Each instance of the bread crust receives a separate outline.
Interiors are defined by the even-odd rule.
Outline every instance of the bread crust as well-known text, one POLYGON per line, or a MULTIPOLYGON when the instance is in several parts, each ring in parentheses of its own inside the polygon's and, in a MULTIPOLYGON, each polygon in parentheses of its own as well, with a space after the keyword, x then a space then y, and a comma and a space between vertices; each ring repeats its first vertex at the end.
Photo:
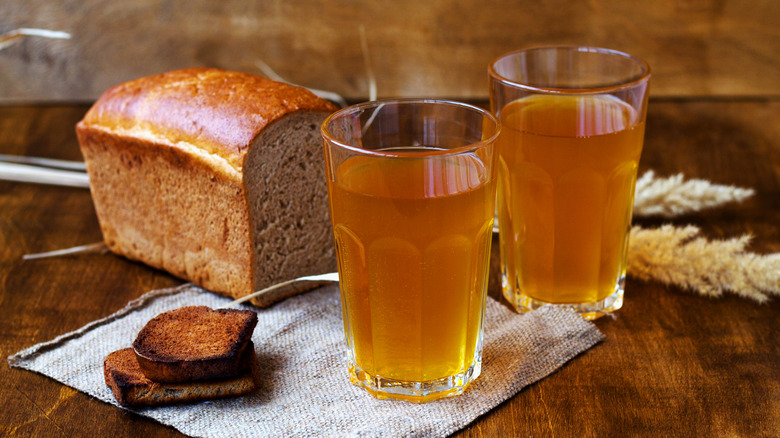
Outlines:
POLYGON ((139 332, 132 345, 139 365, 146 377, 156 382, 184 382, 232 377, 244 372, 242 357, 257 323, 257 314, 253 311, 230 309, 213 310, 205 306, 188 306, 162 313, 149 321, 139 332))
POLYGON ((236 177, 175 148, 162 147, 146 140, 119 137, 101 130, 80 131, 81 143, 90 178, 92 196, 105 244, 112 252, 169 272, 173 275, 193 282, 207 289, 231 296, 239 296, 253 290, 251 266, 251 244, 249 230, 249 216, 242 184, 236 177))
POLYGON ((191 145, 208 153, 221 157, 237 170, 241 169, 247 149, 252 141, 265 126, 287 114, 299 111, 336 111, 335 106, 304 89, 253 75, 210 68, 190 68, 137 79, 114 86, 103 94, 79 123, 83 128, 94 127, 132 138, 145 138, 155 143, 191 145))

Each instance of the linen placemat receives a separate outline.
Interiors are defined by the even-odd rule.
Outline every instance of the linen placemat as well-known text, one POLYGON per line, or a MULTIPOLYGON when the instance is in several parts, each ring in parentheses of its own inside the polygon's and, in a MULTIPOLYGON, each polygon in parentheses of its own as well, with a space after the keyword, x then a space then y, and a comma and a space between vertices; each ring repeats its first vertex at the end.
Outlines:
MULTIPOLYGON (((173 427, 187 435, 208 437, 277 436, 446 436, 464 427, 528 385, 545 377, 579 354, 602 340, 603 336, 594 325, 570 311, 547 306, 524 315, 516 314, 489 297, 486 309, 482 374, 463 395, 419 405, 396 400, 377 400, 349 382, 338 286, 334 284, 291 298, 266 309, 246 308, 258 311, 258 324, 252 337, 259 362, 260 388, 248 396, 196 403, 129 410, 173 427)), ((9 365, 41 373, 108 403, 118 405, 103 378, 103 360, 110 352, 130 346, 136 335, 146 322, 161 312, 189 305, 222 306, 230 300, 189 284, 180 287, 149 292, 114 314, 50 341, 26 349, 8 358, 9 365)))

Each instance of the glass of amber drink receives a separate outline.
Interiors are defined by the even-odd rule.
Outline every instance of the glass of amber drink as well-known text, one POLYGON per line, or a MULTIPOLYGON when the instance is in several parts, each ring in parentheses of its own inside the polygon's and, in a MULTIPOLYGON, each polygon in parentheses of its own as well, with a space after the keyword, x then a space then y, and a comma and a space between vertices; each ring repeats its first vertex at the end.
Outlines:
POLYGON ((481 373, 483 320, 492 230, 494 218, 497 154, 493 146, 500 129, 498 121, 489 112, 469 105, 442 100, 406 99, 377 101, 352 106, 332 114, 322 125, 328 182, 330 209, 337 251, 344 325, 348 350, 349 378, 376 397, 402 399, 419 403, 459 394, 481 373))
POLYGON ((550 303, 570 307, 587 318, 593 319, 622 307, 627 250, 638 164, 643 144, 650 68, 644 61, 624 53, 605 49, 585 47, 542 47, 513 52, 499 57, 489 67, 491 107, 503 125, 498 144, 499 153, 498 214, 503 294, 521 313, 550 303))

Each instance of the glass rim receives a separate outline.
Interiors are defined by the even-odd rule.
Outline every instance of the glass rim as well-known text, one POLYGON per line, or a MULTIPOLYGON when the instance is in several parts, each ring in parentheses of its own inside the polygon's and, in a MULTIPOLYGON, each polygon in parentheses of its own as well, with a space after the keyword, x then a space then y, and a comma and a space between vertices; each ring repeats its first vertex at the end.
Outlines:
POLYGON ((324 140, 340 147, 356 153, 369 156, 389 158, 414 158, 437 157, 455 155, 459 155, 477 150, 496 141, 501 131, 501 124, 493 114, 486 110, 471 104, 447 99, 425 98, 387 98, 364 102, 343 108, 329 115, 322 123, 320 130, 324 140), (450 149, 434 150, 423 152, 415 152, 383 151, 367 149, 351 145, 337 139, 328 131, 327 127, 330 122, 343 116, 373 107, 379 108, 389 104, 399 105, 418 104, 433 104, 457 107, 473 111, 489 119, 495 128, 492 135, 479 141, 450 149))
POLYGON ((519 49, 504 53, 493 59, 488 66, 488 73, 491 78, 506 85, 531 91, 550 94, 596 94, 620 90, 633 87, 643 82, 647 82, 651 75, 651 67, 644 59, 624 52, 612 49, 590 46, 566 45, 551 45, 549 46, 536 46, 519 49), (611 85, 601 87, 581 88, 563 88, 536 86, 525 84, 516 80, 513 80, 499 74, 495 69, 495 64, 502 59, 525 52, 529 52, 539 50, 554 50, 558 50, 565 49, 580 52, 585 52, 605 54, 628 59, 634 63, 642 66, 643 72, 639 78, 621 82, 611 85))

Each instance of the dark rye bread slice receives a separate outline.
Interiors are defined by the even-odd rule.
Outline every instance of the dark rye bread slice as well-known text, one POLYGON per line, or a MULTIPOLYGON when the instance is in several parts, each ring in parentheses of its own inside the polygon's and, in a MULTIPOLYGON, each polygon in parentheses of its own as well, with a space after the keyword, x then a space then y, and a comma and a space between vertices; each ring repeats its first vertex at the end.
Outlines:
POLYGON ((250 338, 257 323, 257 315, 254 311, 230 309, 219 309, 215 310, 205 306, 188 306, 162 313, 149 321, 140 331, 132 345, 140 367, 148 378, 156 382, 184 382, 236 376, 245 370, 241 366, 241 354, 250 342, 250 338))
MULTIPOLYGON (((237 299, 276 283, 303 276, 336 271, 336 260, 328 204, 320 125, 337 107, 304 89, 244 73, 205 68, 192 68, 141 78, 118 85, 106 91, 75 127, 89 176, 91 194, 106 246, 113 252, 163 270, 212 291, 237 299)), ((251 303, 264 307, 283 296, 257 296, 251 303)))
POLYGON ((104 362, 104 378, 119 404, 125 406, 152 406, 215 399, 243 395, 255 390, 258 385, 256 373, 256 359, 251 341, 247 346, 241 359, 247 371, 235 377, 224 379, 193 382, 175 383, 163 383, 155 382, 146 377, 140 367, 132 347, 113 352, 107 356, 104 362))

